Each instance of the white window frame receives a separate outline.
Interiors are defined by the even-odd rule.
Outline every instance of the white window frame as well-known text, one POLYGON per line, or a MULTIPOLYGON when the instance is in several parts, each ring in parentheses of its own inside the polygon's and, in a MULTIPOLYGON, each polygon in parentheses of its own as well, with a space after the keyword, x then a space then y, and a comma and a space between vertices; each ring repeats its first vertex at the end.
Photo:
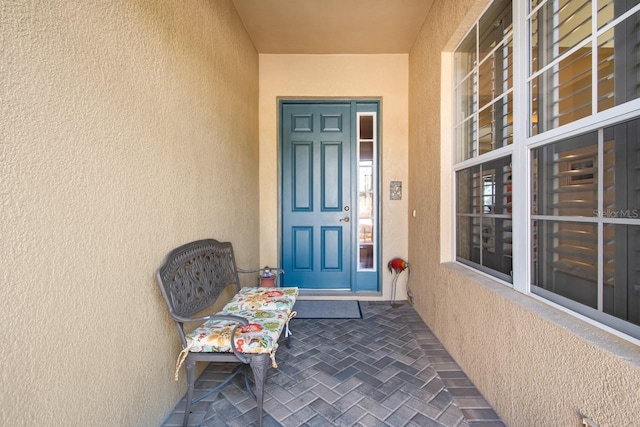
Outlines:
MULTIPOLYGON (((640 119, 640 99, 633 100, 597 113, 597 99, 592 99, 592 115, 529 137, 530 118, 532 114, 529 96, 529 81, 534 78, 528 75, 531 60, 529 19, 546 1, 541 1, 532 11, 528 11, 529 2, 514 0, 512 4, 513 16, 513 143, 477 157, 456 163, 456 142, 454 129, 456 118, 455 107, 454 51, 470 32, 465 32, 441 54, 441 134, 443 142, 441 146, 441 223, 440 228, 441 262, 451 262, 510 287, 519 292, 569 314, 610 333, 640 346, 640 340, 531 292, 532 268, 531 231, 532 217, 531 159, 533 149, 570 137, 607 127, 633 119, 640 119), (514 190, 512 194, 513 264, 512 284, 456 260, 456 172, 463 169, 511 154, 512 162, 512 185, 514 190)), ((598 34, 607 30, 633 13, 638 13, 640 6, 636 6, 598 31, 593 31, 586 44, 597 48, 598 34)), ((470 27, 476 28, 483 14, 490 8, 493 1, 489 1, 487 5, 470 27)), ((640 221, 621 220, 608 222, 618 222, 640 225, 640 221)), ((597 75, 592 72, 592 87, 597 87, 597 75)), ((599 250, 599 265, 602 260, 602 251, 599 250)), ((597 27, 597 21, 592 19, 593 28, 597 27)), ((597 11, 597 1, 591 6, 597 11)), ((597 55, 592 55, 593 61, 597 61, 597 55)), ((599 231, 599 248, 602 236, 599 231)))
MULTIPOLYGON (((479 131, 479 117, 480 111, 486 109, 505 98, 511 93, 513 97, 514 118, 513 122, 513 144, 507 145, 462 161, 456 162, 457 155, 455 151, 456 143, 449 144, 451 150, 443 150, 441 157, 443 165, 448 163, 451 167, 449 174, 451 187, 447 190, 452 200, 448 199, 447 195, 443 195, 442 206, 450 206, 450 227, 443 234, 450 237, 446 242, 442 242, 450 251, 441 251, 441 259, 448 252, 450 259, 443 259, 443 261, 453 261, 501 283, 510 287, 514 286, 517 267, 515 262, 512 266, 512 283, 458 261, 456 252, 457 230, 456 194, 456 173, 467 168, 509 156, 513 158, 515 150, 516 125, 515 106, 516 66, 518 62, 518 49, 515 43, 515 33, 516 29, 514 20, 512 30, 503 36, 503 40, 513 37, 513 77, 514 87, 508 90, 504 90, 499 96, 480 108, 477 91, 475 95, 475 103, 477 110, 472 113, 479 131)), ((455 97, 455 79, 454 48, 450 54, 443 56, 443 64, 448 61, 450 69, 448 74, 442 73, 443 79, 447 76, 450 92, 441 99, 451 99, 451 108, 447 111, 442 111, 441 128, 448 123, 452 124, 448 130, 443 129, 443 135, 450 135, 450 141, 455 142, 456 113, 453 108, 457 101, 455 97)), ((481 59, 479 55, 480 36, 479 31, 479 22, 482 16, 491 6, 493 2, 491 0, 472 25, 472 29, 465 32, 456 45, 456 48, 474 30, 476 34, 475 38, 476 50, 478 54, 474 68, 479 70, 482 64, 489 59, 494 52, 503 47, 502 42, 496 46, 481 59)), ((513 231, 511 235, 515 236, 516 230, 516 216, 512 214, 511 218, 513 231)), ((516 259, 516 244, 515 240, 512 244, 512 259, 516 259)), ((474 143, 475 153, 479 152, 478 142, 480 136, 476 136, 474 143)), ((516 6, 517 1, 512 4, 512 8, 516 6)), ((443 178, 440 182, 447 182, 443 178)), ((515 204, 511 210, 515 211, 515 204)), ((447 67, 443 65, 443 70, 447 67)))

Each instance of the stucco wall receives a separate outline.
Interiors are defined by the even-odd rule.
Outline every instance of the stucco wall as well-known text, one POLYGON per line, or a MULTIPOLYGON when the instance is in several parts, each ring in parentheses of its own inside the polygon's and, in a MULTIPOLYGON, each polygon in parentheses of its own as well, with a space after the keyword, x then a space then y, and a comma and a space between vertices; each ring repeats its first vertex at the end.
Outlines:
MULTIPOLYGON (((335 99, 342 98, 351 99, 367 97, 381 99, 381 158, 382 244, 382 256, 383 263, 396 256, 407 257, 407 205, 406 192, 408 188, 407 150, 408 130, 408 54, 372 55, 290 55, 260 54, 260 195, 260 250, 261 264, 275 265, 277 261, 279 240, 278 217, 278 99, 311 98, 335 99), (403 181, 404 200, 389 201, 389 181, 403 181)), ((381 272, 383 293, 381 297, 370 297, 374 299, 389 299, 391 295, 390 284, 392 276, 385 271, 381 272)), ((397 293, 400 299, 404 299, 404 289, 399 289, 397 293)))
POLYGON ((445 346, 507 423, 513 426, 581 426, 581 415, 592 418, 600 427, 640 425, 640 348, 543 303, 459 266, 440 263, 441 220, 446 220, 450 214, 447 203, 441 204, 440 189, 450 175, 440 176, 441 144, 450 144, 440 132, 441 80, 441 52, 450 46, 449 41, 477 17, 488 2, 467 0, 454 2, 437 0, 434 5, 410 54, 410 85, 409 179, 411 183, 409 209, 417 209, 417 216, 409 221, 409 257, 412 262, 412 280, 417 310, 445 346))
POLYGON ((178 383, 173 382, 174 361, 181 348, 153 275, 169 249, 191 240, 212 237, 234 242, 240 266, 258 267, 258 55, 230 1, 130 1, 70 0, 25 2, 8 0, 0 3, 0 167, 2 293, 0 421, 2 425, 157 426, 185 392, 184 374, 178 383))

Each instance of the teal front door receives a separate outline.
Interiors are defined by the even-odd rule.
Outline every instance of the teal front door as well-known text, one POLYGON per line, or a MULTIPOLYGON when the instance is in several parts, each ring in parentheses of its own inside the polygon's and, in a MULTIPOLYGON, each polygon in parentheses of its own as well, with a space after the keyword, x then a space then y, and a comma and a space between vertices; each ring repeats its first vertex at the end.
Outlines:
POLYGON ((334 289, 351 290, 352 286, 352 207, 352 105, 348 103, 283 103, 281 105, 281 163, 282 167, 281 192, 282 226, 281 245, 282 266, 285 271, 283 278, 283 286, 298 286, 305 289, 334 289))

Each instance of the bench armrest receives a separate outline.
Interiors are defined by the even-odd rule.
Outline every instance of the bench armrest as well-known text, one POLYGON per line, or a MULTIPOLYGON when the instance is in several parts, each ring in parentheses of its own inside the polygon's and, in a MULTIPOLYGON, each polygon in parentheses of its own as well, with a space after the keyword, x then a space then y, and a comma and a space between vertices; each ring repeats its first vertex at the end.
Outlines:
POLYGON ((209 317, 211 318, 209 319, 220 320, 236 321, 237 323, 232 330, 230 341, 231 348, 235 356, 239 359, 244 363, 249 363, 249 358, 245 356, 237 350, 235 343, 235 339, 236 331, 239 326, 247 326, 250 322, 245 318, 240 316, 232 315, 214 315, 209 317))

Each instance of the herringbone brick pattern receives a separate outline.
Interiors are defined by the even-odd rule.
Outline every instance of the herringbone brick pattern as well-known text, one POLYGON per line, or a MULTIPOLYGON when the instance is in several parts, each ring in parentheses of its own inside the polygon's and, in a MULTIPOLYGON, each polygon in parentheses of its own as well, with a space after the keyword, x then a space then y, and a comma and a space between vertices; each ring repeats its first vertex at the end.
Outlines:
MULTIPOLYGON (((293 334, 290 350, 282 342, 277 353, 278 369, 270 369, 265 390, 264 427, 323 426, 434 426, 489 427, 505 425, 409 304, 393 307, 387 302, 362 302, 363 319, 339 320, 293 319, 291 323, 293 334)), ((255 425, 257 414, 256 405, 239 379, 194 406, 188 425, 207 427, 245 427, 255 425)), ((195 384, 197 389, 208 389, 223 379, 231 368, 223 364, 211 364, 195 384)), ((166 427, 182 425, 184 398, 165 423, 166 427)))

